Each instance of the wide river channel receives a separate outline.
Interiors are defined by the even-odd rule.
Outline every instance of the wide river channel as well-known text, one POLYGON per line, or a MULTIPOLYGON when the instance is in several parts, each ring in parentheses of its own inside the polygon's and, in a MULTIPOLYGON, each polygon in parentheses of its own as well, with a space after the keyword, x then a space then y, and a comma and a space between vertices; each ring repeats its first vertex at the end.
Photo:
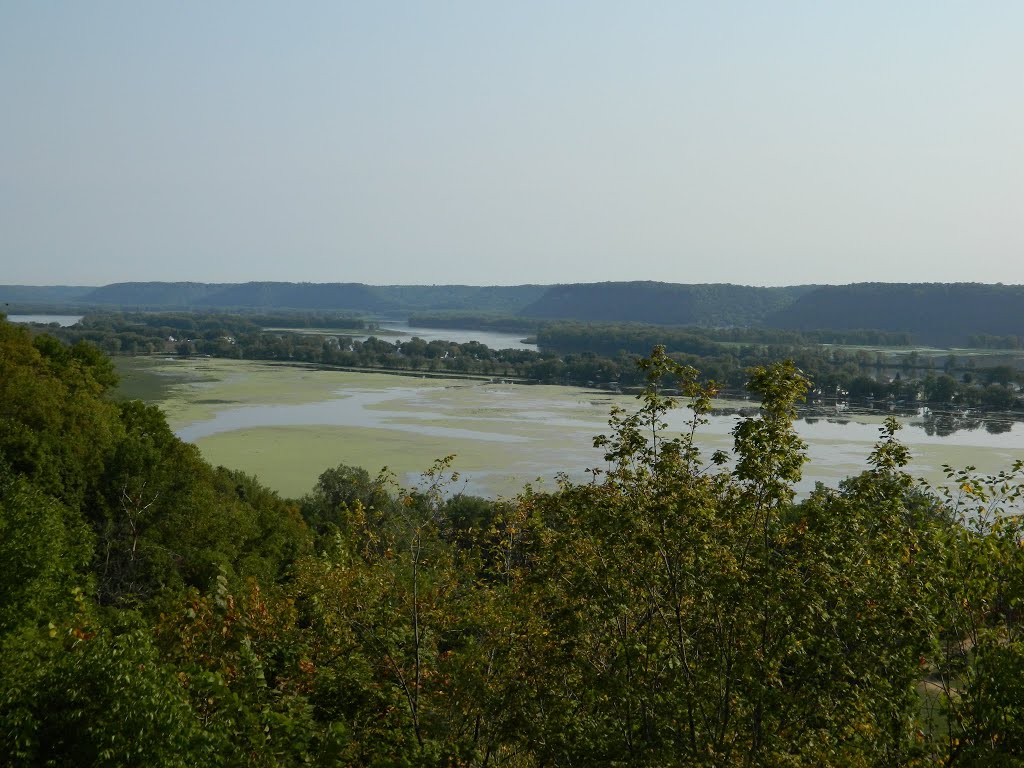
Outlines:
MULTIPOLYGON (((592 447, 594 435, 609 432, 607 418, 611 407, 637 408, 635 397, 567 387, 514 385, 463 379, 434 379, 321 370, 277 364, 205 359, 118 358, 122 374, 158 380, 164 384, 146 398, 162 407, 180 438, 196 443, 208 460, 257 475, 269 486, 290 497, 307 493, 323 470, 345 462, 374 472, 386 465, 407 486, 436 459, 454 453, 461 476, 456 489, 488 496, 512 496, 528 483, 550 489, 558 472, 582 481, 588 468, 605 468, 602 452, 592 447)), ((946 484, 945 464, 957 469, 974 465, 980 473, 997 473, 1024 457, 1024 423, 983 415, 964 417, 923 412, 902 416, 900 437, 913 454, 909 472, 935 485, 946 484)), ((866 460, 879 435, 883 415, 828 409, 802 414, 794 426, 807 444, 808 459, 798 491, 805 494, 819 481, 831 486, 867 468, 866 460)), ((395 340, 419 336, 427 340, 479 341, 495 348, 536 348, 523 342, 520 334, 412 328, 402 321, 381 321, 380 337, 395 340)), ((706 456, 719 449, 729 450, 736 421, 756 411, 750 402, 718 402, 715 414, 697 431, 697 442, 706 456)), ((73 324, 81 318, 76 315, 11 315, 10 321, 73 324)), ((682 407, 668 417, 670 433, 686 430, 689 411, 682 407)))
MULTIPOLYGON (((437 458, 455 453, 460 489, 487 496, 513 495, 529 482, 550 489, 559 471, 581 481, 589 468, 605 468, 602 452, 593 447, 593 435, 607 432, 610 407, 637 408, 636 398, 581 388, 521 385, 462 379, 433 379, 325 370, 246 361, 149 359, 130 364, 171 384, 158 399, 179 437, 196 444, 209 460, 256 474, 274 489, 293 497, 309 490, 322 470, 342 463, 362 466, 373 472, 386 465, 408 485, 437 458)), ((1009 468, 1015 459, 1024 458, 1024 424, 1007 421, 936 416, 926 413, 902 417, 900 437, 914 456, 909 472, 937 485, 945 480, 944 463, 958 468, 971 465, 988 474, 1009 468)), ((878 436, 883 416, 832 409, 801 416, 795 429, 807 443, 809 460, 798 490, 806 494, 818 480, 830 486, 867 468, 866 460, 878 436)), ((706 455, 732 446, 731 433, 739 418, 757 411, 753 403, 723 401, 697 433, 697 442, 706 455)), ((688 408, 679 408, 667 418, 671 434, 687 429, 688 408)))

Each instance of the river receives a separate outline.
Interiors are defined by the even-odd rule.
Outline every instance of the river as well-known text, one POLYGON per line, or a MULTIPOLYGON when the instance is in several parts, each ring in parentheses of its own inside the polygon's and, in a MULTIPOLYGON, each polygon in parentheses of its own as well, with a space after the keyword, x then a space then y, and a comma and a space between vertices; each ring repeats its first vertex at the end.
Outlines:
POLYGON ((13 314, 7 316, 8 321, 13 323, 32 324, 56 324, 64 327, 68 327, 74 325, 80 321, 83 317, 82 315, 62 315, 40 314, 23 314, 19 315, 13 314))
MULTIPOLYGON (((461 344, 475 341, 492 349, 513 349, 538 351, 538 346, 521 340, 528 334, 480 330, 445 329, 410 326, 408 322, 395 320, 382 320, 376 335, 380 338, 389 342, 404 341, 417 337, 427 342, 437 340, 449 341, 461 344)), ((373 333, 355 338, 364 339, 373 333)))
MULTIPOLYGON (((544 487, 553 487, 553 475, 563 471, 578 481, 586 478, 587 467, 605 467, 601 452, 593 447, 593 435, 608 432, 608 412, 613 405, 635 409, 635 398, 570 387, 512 385, 461 380, 423 379, 224 360, 148 361, 164 375, 181 377, 172 394, 160 401, 179 437, 196 443, 209 460, 258 474, 271 486, 291 496, 308 490, 321 470, 342 463, 364 466, 372 472, 386 464, 408 484, 435 459, 454 452, 466 491, 486 495, 510 495, 539 478, 544 487)), ((967 421, 964 429, 936 428, 936 416, 924 413, 899 419, 905 425, 899 436, 912 452, 911 473, 937 485, 945 480, 943 465, 976 467, 990 474, 1010 467, 1015 459, 1024 458, 1024 425, 1007 421, 993 431, 981 420, 967 421)), ((865 469, 884 417, 836 410, 799 418, 794 426, 808 445, 809 461, 797 490, 807 494, 819 480, 829 486, 865 469)), ((725 401, 698 431, 698 443, 705 455, 730 448, 740 409, 750 413, 751 403, 725 401)), ((685 431, 688 411, 682 407, 668 415, 669 431, 685 431)))

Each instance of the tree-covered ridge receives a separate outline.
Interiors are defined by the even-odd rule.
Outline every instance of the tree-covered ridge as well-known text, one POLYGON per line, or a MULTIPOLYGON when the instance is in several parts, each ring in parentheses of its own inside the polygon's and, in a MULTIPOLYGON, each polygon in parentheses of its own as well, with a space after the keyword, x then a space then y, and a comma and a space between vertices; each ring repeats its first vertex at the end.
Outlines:
POLYGON ((21 304, 59 304, 67 302, 76 302, 83 296, 95 290, 93 286, 43 286, 1 285, 0 290, 0 306, 13 302, 21 304))
POLYGON ((234 310, 238 309, 343 311, 378 313, 416 313, 448 327, 466 327, 466 317, 478 317, 483 327, 533 327, 544 319, 607 323, 633 323, 711 328, 771 328, 807 332, 838 333, 862 330, 905 335, 917 344, 1020 348, 1024 342, 1024 322, 1019 311, 1024 302, 1024 287, 962 283, 862 283, 840 286, 757 287, 725 284, 678 284, 647 281, 556 285, 486 286, 372 286, 355 283, 303 283, 257 282, 230 284, 180 283, 118 283, 80 293, 79 289, 0 286, 0 302, 13 303, 15 307, 106 306, 116 308, 234 310), (49 305, 42 297, 52 295, 49 305))
POLYGON ((327 470, 306 498, 283 501, 252 478, 208 465, 169 431, 161 412, 136 402, 115 404, 106 397, 114 378, 108 361, 85 343, 71 348, 0 322, 0 663, 0 753, 9 765, 692 766, 834 766, 1013 765, 1024 750, 1019 714, 1024 678, 1019 602, 1024 595, 1019 465, 993 479, 951 473, 951 490, 938 494, 910 480, 895 420, 885 424, 867 472, 798 500, 792 491, 805 457, 791 420, 808 381, 791 362, 753 369, 747 375, 761 412, 737 423, 732 451, 703 457, 694 442, 716 388, 657 348, 638 368, 645 387, 635 411, 613 411, 607 435, 596 438, 607 459, 590 481, 496 502, 459 495, 450 457, 437 462, 418 489, 404 489, 352 466, 327 470), (662 417, 677 404, 669 389, 691 408, 692 430, 666 435, 662 417))
POLYGON ((929 343, 953 346, 967 344, 972 336, 1015 337, 1024 340, 1024 286, 969 283, 931 283, 913 284, 859 283, 845 286, 822 286, 799 297, 796 301, 766 317, 764 325, 798 330, 870 328, 889 331, 912 333, 916 343, 929 343))
POLYGON ((553 286, 537 301, 523 309, 520 314, 529 317, 604 322, 629 322, 720 327, 758 325, 770 314, 791 303, 806 292, 813 290, 813 286, 768 288, 723 284, 698 284, 690 285, 654 282, 607 282, 553 286))
POLYGON ((84 303, 130 307, 290 309, 387 311, 399 308, 396 303, 377 293, 372 287, 356 283, 314 283, 258 282, 217 284, 194 283, 116 283, 96 289, 82 298, 84 303))
MULTIPOLYGON (((547 289, 543 286, 483 286, 445 285, 423 286, 407 285, 373 286, 357 283, 316 283, 254 282, 223 284, 189 283, 134 282, 113 284, 94 289, 75 297, 76 303, 131 308, 197 309, 328 310, 344 310, 370 312, 416 311, 420 309, 503 312, 514 313, 537 298, 547 289)), ((5 295, 4 287, 0 287, 0 300, 5 295)))
POLYGON ((540 297, 548 290, 548 286, 536 285, 498 286, 426 285, 391 285, 375 287, 377 291, 393 300, 405 310, 412 312, 421 310, 438 311, 468 311, 496 313, 514 313, 540 297))
POLYGON ((96 288, 81 300, 99 305, 113 304, 131 307, 138 306, 188 307, 205 302, 207 298, 231 287, 231 284, 226 284, 191 282, 134 282, 130 283, 116 283, 96 288))

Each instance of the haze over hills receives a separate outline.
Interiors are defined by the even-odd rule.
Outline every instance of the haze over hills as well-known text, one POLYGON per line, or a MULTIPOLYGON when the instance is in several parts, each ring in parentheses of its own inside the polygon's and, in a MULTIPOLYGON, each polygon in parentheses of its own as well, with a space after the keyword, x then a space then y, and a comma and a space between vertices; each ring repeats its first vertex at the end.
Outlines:
POLYGON ((52 303, 56 304, 79 301, 84 297, 97 289, 93 286, 39 286, 17 285, 5 285, 0 287, 0 307, 4 303, 52 303))
POLYGON ((517 286, 411 285, 372 286, 359 283, 311 283, 257 282, 220 284, 191 282, 125 282, 94 288, 70 286, 0 286, 0 303, 13 307, 45 304, 54 307, 172 310, 241 310, 245 309, 340 310, 392 314, 414 312, 457 312, 538 320, 572 320, 584 322, 628 322, 679 326, 734 327, 757 326, 805 331, 866 329, 910 333, 915 342, 954 346, 967 344, 979 336, 1024 337, 1024 286, 972 283, 861 283, 839 286, 752 287, 727 284, 681 284, 639 281, 517 286))
MULTIPOLYGON (((224 284, 189 282, 125 282, 90 289, 72 298, 82 304, 161 309, 342 309, 381 313, 424 309, 502 312, 514 313, 540 297, 549 287, 535 285, 513 286, 475 286, 453 285, 418 286, 405 285, 373 286, 360 283, 321 283, 253 282, 224 284)), ((0 287, 0 301, 34 300, 7 297, 7 287, 0 287)))
POLYGON ((764 322, 765 326, 796 330, 830 329, 835 330, 871 329, 912 332, 917 343, 962 344, 968 342, 971 335, 1024 336, 1024 285, 989 285, 977 283, 937 283, 915 284, 858 283, 844 286, 821 286, 800 296, 792 303, 766 316, 764 322))
POLYGON ((710 326, 743 326, 760 324, 769 313, 782 309, 807 292, 814 290, 815 286, 773 287, 754 287, 729 284, 676 284, 644 281, 557 285, 550 287, 539 299, 520 310, 521 315, 538 318, 608 322, 638 322, 654 324, 710 326))

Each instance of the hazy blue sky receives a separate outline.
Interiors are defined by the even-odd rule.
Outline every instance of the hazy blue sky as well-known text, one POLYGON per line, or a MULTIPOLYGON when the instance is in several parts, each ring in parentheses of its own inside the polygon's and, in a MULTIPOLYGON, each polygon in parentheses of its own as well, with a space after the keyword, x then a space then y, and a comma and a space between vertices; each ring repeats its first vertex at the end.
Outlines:
POLYGON ((99 284, 122 280, 265 280, 499 284, 641 279, 756 284, 871 281, 1024 281, 1024 1, 770 2, 387 2, 0 2, 0 283, 99 284))

